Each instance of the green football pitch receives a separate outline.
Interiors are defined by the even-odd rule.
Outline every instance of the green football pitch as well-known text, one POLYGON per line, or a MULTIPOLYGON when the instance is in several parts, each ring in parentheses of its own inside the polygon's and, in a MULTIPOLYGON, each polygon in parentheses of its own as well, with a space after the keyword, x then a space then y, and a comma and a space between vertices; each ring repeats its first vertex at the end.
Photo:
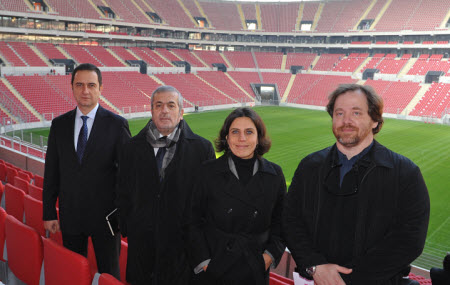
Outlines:
MULTIPOLYGON (((446 252, 450 250, 450 131, 450 127, 445 125, 435 125, 402 120, 385 119, 385 123, 381 131, 375 139, 392 150, 409 158, 417 164, 421 169, 429 190, 431 203, 431 216, 425 250, 421 257, 415 261, 415 265, 428 269, 432 266, 442 267, 442 260, 446 252)), ((267 127, 268 133, 272 141, 272 148, 264 157, 280 165, 284 172, 288 185, 300 160, 310 153, 324 148, 334 143, 334 137, 331 131, 331 119, 326 112, 284 107, 256 107, 255 109, 263 119, 267 127)), ((193 131, 211 141, 217 137, 219 130, 230 110, 222 110, 190 114, 183 116, 193 131)), ((129 121, 131 131, 134 136, 147 124, 148 118, 142 119, 133 119, 129 121)), ((37 131, 43 135, 48 134, 48 129, 37 131)))

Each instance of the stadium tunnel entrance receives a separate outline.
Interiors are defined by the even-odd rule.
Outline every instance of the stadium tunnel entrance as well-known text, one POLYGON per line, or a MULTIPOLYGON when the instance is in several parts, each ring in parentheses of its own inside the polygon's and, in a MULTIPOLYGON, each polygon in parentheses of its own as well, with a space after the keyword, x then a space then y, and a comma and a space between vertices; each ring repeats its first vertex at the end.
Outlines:
POLYGON ((261 104, 268 105, 279 105, 281 96, 280 98, 278 87, 277 84, 261 84, 251 83, 251 86, 257 100, 261 102, 261 104))

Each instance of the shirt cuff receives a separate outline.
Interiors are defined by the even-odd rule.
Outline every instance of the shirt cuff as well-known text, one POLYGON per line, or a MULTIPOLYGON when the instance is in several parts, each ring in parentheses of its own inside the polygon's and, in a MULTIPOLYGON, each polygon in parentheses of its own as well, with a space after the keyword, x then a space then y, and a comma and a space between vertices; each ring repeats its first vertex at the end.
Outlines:
POLYGON ((202 262, 196 267, 194 269, 194 273, 197 274, 198 274, 203 271, 203 267, 207 265, 209 265, 211 259, 208 259, 202 262))
POLYGON ((264 253, 268 255, 269 255, 269 256, 272 260, 272 262, 270 266, 270 268, 275 269, 276 265, 275 267, 275 260, 272 254, 267 250, 265 250, 264 253))

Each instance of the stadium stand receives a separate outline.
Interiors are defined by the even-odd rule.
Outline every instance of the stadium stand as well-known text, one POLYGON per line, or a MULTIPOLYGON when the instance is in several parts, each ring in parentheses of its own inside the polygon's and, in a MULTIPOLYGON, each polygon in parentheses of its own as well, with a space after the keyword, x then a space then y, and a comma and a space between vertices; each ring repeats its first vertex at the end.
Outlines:
POLYGON ((256 60, 260 69, 276 69, 280 70, 281 69, 283 54, 279 53, 269 52, 254 52, 256 60))
POLYGON ((174 52, 176 55, 180 57, 185 61, 189 62, 191 66, 196 67, 205 67, 205 65, 190 51, 186 49, 173 49, 172 52, 174 52))
POLYGON ((149 48, 147 47, 131 47, 130 50, 138 56, 148 64, 148 65, 156 67, 169 67, 173 66, 171 64, 167 62, 155 53, 149 48))
POLYGON ((370 4, 371 0, 349 0, 351 1, 339 2, 327 2, 322 13, 321 20, 317 28, 317 32, 347 32, 352 29, 356 25, 358 20, 370 4))
POLYGON ((215 29, 220 30, 228 30, 239 31, 243 30, 240 17, 238 11, 238 9, 235 3, 219 2, 201 2, 201 5, 204 11, 208 16, 208 18, 211 22, 210 23, 215 29))
MULTIPOLYGON (((196 26, 180 5, 176 0, 168 0, 164 1, 150 0, 141 0, 146 3, 155 10, 160 17, 167 23, 171 26, 177 27, 181 27, 192 28, 196 26)), ((184 4, 190 8, 188 8, 191 12, 195 9, 197 10, 196 13, 193 13, 193 16, 201 16, 194 2, 189 5, 188 6, 187 2, 192 2, 194 1, 183 1, 184 4)))
POLYGON ((250 102, 252 99, 249 97, 226 76, 225 73, 221 72, 199 71, 197 75, 216 88, 222 91, 229 96, 233 98, 239 102, 250 102))
POLYGON ((59 51, 54 44, 50 43, 35 43, 34 45, 49 59, 66 59, 66 56, 59 51))
POLYGON ((77 0, 68 2, 63 0, 46 0, 46 3, 49 5, 52 12, 57 14, 57 15, 70 17, 83 18, 99 19, 101 16, 90 3, 88 0, 77 0))
POLYGON ((374 80, 368 79, 365 83, 365 85, 369 85, 373 87, 377 93, 383 98, 384 104, 384 112, 394 114, 398 114, 402 112, 413 98, 420 88, 419 83, 415 82, 398 82, 392 81, 374 80))
POLYGON ((133 1, 110 0, 105 0, 109 7, 118 15, 120 19, 127 22, 136 23, 149 24, 151 23, 150 19, 141 12, 133 3, 133 1))
POLYGON ((314 21, 315 15, 319 6, 320 3, 318 2, 305 2, 301 21, 314 21))
POLYGON ((164 57, 166 59, 172 62, 175 61, 181 61, 181 59, 180 59, 175 55, 168 50, 163 48, 155 48, 155 51, 160 54, 159 55, 164 57))
POLYGON ((193 52, 197 55, 200 59, 211 67, 213 63, 222 63, 226 65, 228 67, 230 67, 220 55, 218 51, 211 51, 197 50, 193 52))
POLYGON ((277 85, 279 92, 280 98, 282 97, 290 80, 292 74, 288 73, 282 73, 268 72, 264 72, 262 73, 261 74, 263 79, 263 83, 270 84, 277 84, 277 85))
POLYGON ((441 117, 443 110, 450 108, 450 84, 439 83, 433 82, 429 90, 425 94, 414 108, 409 115, 416 116, 426 116, 441 117))
POLYGON ((261 13, 262 29, 267 32, 291 32, 295 31, 295 25, 298 14, 299 7, 299 3, 283 3, 279 2, 270 4, 264 3, 260 4, 261 13))
POLYGON ((303 66, 303 70, 307 70, 310 68, 313 61, 316 58, 317 54, 313 53, 290 53, 287 55, 286 68, 290 68, 292 66, 303 66))
POLYGON ((94 56, 97 60, 101 62, 103 66, 116 67, 121 67, 125 66, 112 55, 103 47, 99 46, 85 46, 84 49, 94 56))
POLYGON ((333 67, 333 71, 342 72, 353 72, 365 61, 369 54, 367 53, 361 54, 355 53, 351 53, 348 57, 344 58, 333 67))
POLYGON ((241 5, 245 20, 255 20, 257 19, 256 10, 255 4, 246 3, 242 3, 241 5))
POLYGON ((121 58, 123 61, 130 60, 139 60, 125 48, 120 46, 109 46, 108 48, 121 58))
POLYGON ((222 54, 224 54, 234 68, 256 68, 254 59, 251 52, 247 52, 233 51, 234 52, 228 51, 226 51, 222 54))
POLYGON ((345 56, 345 54, 322 54, 319 60, 314 67, 313 70, 330 71, 334 69, 338 64, 345 56))
POLYGON ((12 49, 20 56, 23 61, 27 63, 28 66, 48 66, 42 59, 37 56, 25 42, 10 42, 9 44, 12 49))
POLYGON ((67 53, 71 55, 73 59, 79 63, 84 63, 88 62, 93 64, 97 66, 105 66, 88 51, 82 46, 78 45, 68 44, 61 44, 60 47, 62 47, 67 53))
POLYGON ((251 87, 251 83, 258 83, 258 84, 262 83, 259 77, 257 72, 241 72, 231 71, 227 73, 249 94, 253 97, 254 97, 254 93, 251 87))
POLYGON ((27 12, 29 12, 30 11, 28 7, 26 5, 24 1, 20 0, 1 0, 0 3, 0 7, 5 10, 8 11, 27 12))
POLYGON ((0 53, 1 55, 10 65, 15 66, 27 66, 26 62, 21 58, 19 56, 12 48, 9 43, 4 42, 0 42, 0 53))
POLYGON ((9 110, 12 115, 18 118, 23 122, 34 122, 40 120, 24 106, 4 83, 3 81, 0 81, 0 99, 2 99, 0 104, 9 110))

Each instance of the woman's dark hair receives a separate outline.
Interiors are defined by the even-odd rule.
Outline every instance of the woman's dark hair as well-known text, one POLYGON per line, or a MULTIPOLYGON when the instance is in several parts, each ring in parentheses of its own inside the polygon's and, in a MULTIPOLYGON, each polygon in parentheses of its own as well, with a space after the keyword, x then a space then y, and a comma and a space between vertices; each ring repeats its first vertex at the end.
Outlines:
POLYGON ((381 129, 384 122, 382 115, 383 113, 383 100, 380 96, 376 94, 375 90, 370 86, 366 85, 352 84, 342 84, 334 91, 330 94, 329 98, 329 102, 326 108, 327 111, 333 118, 334 106, 337 98, 341 95, 347 92, 352 91, 361 91, 365 96, 367 100, 368 106, 368 113, 371 118, 374 122, 378 122, 377 126, 371 130, 373 134, 377 134, 381 129))
POLYGON ((225 154, 229 153, 230 151, 226 138, 229 133, 230 127, 233 122, 236 118, 242 117, 246 117, 250 118, 255 125, 257 131, 258 139, 258 143, 255 150, 255 154, 258 156, 262 156, 264 154, 268 152, 271 146, 271 142, 270 138, 266 135, 266 128, 264 123, 261 118, 254 110, 247 107, 238 108, 233 111, 227 116, 221 129, 218 137, 215 141, 216 151, 219 152, 225 151, 225 154))

